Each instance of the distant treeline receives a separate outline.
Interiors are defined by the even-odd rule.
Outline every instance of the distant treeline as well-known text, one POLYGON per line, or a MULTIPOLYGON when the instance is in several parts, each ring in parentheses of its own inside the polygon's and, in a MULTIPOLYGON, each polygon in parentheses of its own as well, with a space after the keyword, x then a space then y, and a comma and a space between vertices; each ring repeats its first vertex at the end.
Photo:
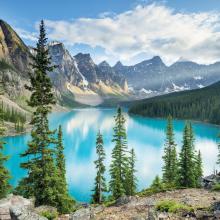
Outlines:
POLYGON ((149 99, 141 100, 134 103, 129 110, 129 113, 136 114, 149 117, 166 117, 171 115, 175 118, 184 119, 188 119, 204 121, 209 122, 216 124, 220 124, 220 82, 219 82, 212 85, 202 89, 198 89, 189 91, 185 91, 151 98, 149 99))
POLYGON ((13 108, 9 107, 10 106, 5 106, 3 102, 1 102, 0 107, 0 112, 1 112, 3 116, 3 120, 9 122, 14 123, 15 127, 15 130, 18 132, 20 132, 24 130, 24 125, 26 122, 26 116, 25 114, 18 111, 13 108))

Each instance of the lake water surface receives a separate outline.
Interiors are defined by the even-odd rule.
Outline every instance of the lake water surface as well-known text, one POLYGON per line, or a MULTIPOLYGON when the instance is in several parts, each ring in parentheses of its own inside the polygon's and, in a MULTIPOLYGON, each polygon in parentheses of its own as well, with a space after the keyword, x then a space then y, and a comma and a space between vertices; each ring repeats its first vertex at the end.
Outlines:
MULTIPOLYGON (((50 122, 51 128, 57 128, 60 123, 63 128, 63 135, 66 161, 67 179, 70 193, 76 200, 88 202, 90 200, 91 190, 93 186, 95 174, 95 170, 93 162, 96 158, 95 148, 96 134, 99 128, 103 135, 106 154, 106 165, 108 170, 111 159, 111 153, 113 146, 112 141, 112 129, 114 125, 114 121, 115 109, 107 109, 89 108, 87 109, 78 109, 70 112, 54 113, 50 115, 50 122)), ((145 118, 136 116, 130 116, 125 113, 127 120, 126 125, 128 137, 128 144, 129 148, 134 147, 137 158, 136 166, 138 181, 138 190, 148 187, 152 180, 157 174, 161 174, 163 148, 165 137, 166 120, 160 119, 145 118)), ((216 167, 217 143, 217 136, 220 130, 218 126, 194 122, 193 125, 196 137, 196 149, 200 149, 202 154, 205 169, 204 170, 205 174, 210 174, 216 167)), ((14 187, 18 183, 19 179, 25 175, 25 171, 19 167, 20 161, 25 160, 18 155, 27 148, 27 143, 30 138, 30 134, 4 138, 6 144, 5 153, 11 157, 6 164, 12 175, 11 183, 14 187)), ((182 133, 184 121, 179 120, 174 121, 175 137, 178 144, 178 149, 180 149, 182 138, 182 133)), ((109 179, 108 171, 105 178, 109 179)))

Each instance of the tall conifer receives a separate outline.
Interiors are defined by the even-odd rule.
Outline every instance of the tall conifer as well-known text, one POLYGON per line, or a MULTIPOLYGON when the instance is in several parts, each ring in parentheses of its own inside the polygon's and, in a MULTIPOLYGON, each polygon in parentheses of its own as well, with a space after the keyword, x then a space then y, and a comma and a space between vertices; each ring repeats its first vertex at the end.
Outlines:
POLYGON ((192 146, 192 130, 190 127, 192 126, 188 123, 186 123, 183 134, 183 143, 181 151, 179 157, 179 161, 178 180, 178 185, 181 187, 194 187, 196 186, 195 175, 195 167, 194 154, 192 146))
POLYGON ((126 175, 128 168, 127 147, 127 138, 125 126, 125 118, 123 115, 121 108, 119 107, 117 110, 117 114, 115 117, 115 126, 113 129, 114 133, 113 138, 113 140, 112 140, 115 145, 112 152, 112 162, 110 166, 110 177, 111 175, 110 184, 110 190, 112 194, 115 199, 118 198, 126 193, 125 189, 126 185, 126 175))
POLYGON ((131 195, 131 196, 135 194, 137 189, 137 179, 135 175, 136 172, 135 167, 136 156, 135 155, 134 149, 132 148, 130 152, 130 156, 128 158, 128 168, 126 178, 126 183, 125 187, 126 195, 131 195))
POLYGON ((199 151, 195 158, 195 174, 196 186, 199 187, 200 187, 201 183, 200 185, 200 179, 202 178, 203 174, 202 159, 200 149, 199 151))
POLYGON ((58 171, 64 180, 66 177, 65 160, 64 154, 63 137, 62 129, 61 125, 59 125, 58 132, 58 136, 56 151, 56 162, 58 170, 58 171))
POLYGON ((104 162, 105 158, 105 154, 103 144, 103 138, 100 132, 100 130, 97 135, 96 144, 96 153, 98 158, 97 159, 94 163, 95 163, 97 173, 96 175, 95 182, 95 186, 93 190, 94 192, 92 196, 92 202, 95 203, 101 203, 104 201, 104 197, 103 193, 107 191, 107 188, 105 179, 104 174, 106 169, 105 168, 104 162))
POLYGON ((71 201, 65 194, 63 190, 65 184, 61 180, 54 158, 54 150, 50 147, 56 143, 54 135, 56 131, 51 131, 49 128, 48 115, 51 111, 51 105, 55 104, 55 99, 52 90, 52 85, 47 73, 53 70, 55 68, 51 64, 51 59, 47 47, 47 39, 43 21, 40 22, 40 33, 39 37, 33 58, 33 65, 34 72, 30 74, 31 85, 25 87, 32 93, 27 105, 34 108, 34 114, 33 112, 31 123, 33 127, 31 134, 32 139, 29 141, 27 149, 21 156, 26 158, 26 162, 21 163, 21 167, 27 170, 27 176, 23 178, 17 188, 17 192, 20 193, 26 197, 35 196, 35 205, 49 205, 57 207, 60 212, 67 212, 70 206, 68 201, 71 201))
POLYGON ((172 118, 173 117, 169 116, 167 121, 166 136, 166 140, 163 157, 164 165, 162 169, 163 173, 163 182, 169 186, 174 186, 176 182, 177 170, 178 168, 177 161, 176 144, 174 138, 173 126, 172 122, 172 118))

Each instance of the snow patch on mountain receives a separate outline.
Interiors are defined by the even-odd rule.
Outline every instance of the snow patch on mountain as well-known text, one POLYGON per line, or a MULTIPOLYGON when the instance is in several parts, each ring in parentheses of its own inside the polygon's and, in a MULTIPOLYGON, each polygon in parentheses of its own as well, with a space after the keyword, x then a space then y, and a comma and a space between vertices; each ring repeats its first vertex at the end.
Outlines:
POLYGON ((201 76, 194 76, 193 78, 196 80, 202 80, 204 78, 201 76))
POLYGON ((151 90, 147 90, 144 88, 143 88, 139 90, 139 92, 147 94, 150 94, 154 92, 151 90))
POLYGON ((199 87, 197 88, 204 88, 205 86, 201 84, 196 85, 199 87))
POLYGON ((73 58, 75 67, 76 67, 76 69, 82 78, 82 81, 83 85, 87 87, 89 84, 89 83, 84 76, 80 71, 78 67, 78 65, 75 59, 76 58, 73 58))

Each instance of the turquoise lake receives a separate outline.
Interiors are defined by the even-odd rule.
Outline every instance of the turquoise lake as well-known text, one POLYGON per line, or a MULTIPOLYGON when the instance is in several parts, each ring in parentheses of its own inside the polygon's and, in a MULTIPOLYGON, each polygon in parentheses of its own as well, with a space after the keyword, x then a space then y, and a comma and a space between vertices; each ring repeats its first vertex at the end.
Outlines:
MULTIPOLYGON (((107 109, 89 108, 87 109, 77 109, 70 112, 54 113, 50 115, 50 125, 52 129, 57 128, 60 123, 63 128, 63 135, 66 161, 67 179, 70 193, 76 200, 86 202, 90 201, 91 190, 93 186, 95 174, 95 170, 93 161, 96 159, 95 146, 96 134, 99 128, 103 134, 106 154, 106 165, 107 169, 106 176, 109 180, 108 169, 111 159, 111 153, 113 145, 111 141, 113 132, 115 109, 107 109)), ((126 125, 128 137, 128 144, 129 148, 133 147, 136 153, 137 159, 136 165, 138 181, 138 190, 148 187, 152 180, 157 174, 161 174, 163 148, 165 137, 166 120, 160 119, 145 118, 136 116, 129 116, 126 112, 125 115, 127 120, 126 125)), ((200 149, 202 154, 204 165, 204 171, 205 175, 211 173, 217 168, 216 164, 217 146, 217 138, 220 128, 216 126, 208 124, 194 122, 193 126, 196 138, 195 143, 196 149, 200 149)), ((4 138, 6 144, 5 153, 11 157, 6 164, 12 175, 11 183, 14 187, 18 183, 19 179, 25 175, 25 171, 18 166, 22 160, 19 155, 26 149, 27 143, 30 138, 29 134, 4 138)), ((182 132, 185 121, 178 120, 174 121, 175 136, 179 151, 182 141, 182 132)))

